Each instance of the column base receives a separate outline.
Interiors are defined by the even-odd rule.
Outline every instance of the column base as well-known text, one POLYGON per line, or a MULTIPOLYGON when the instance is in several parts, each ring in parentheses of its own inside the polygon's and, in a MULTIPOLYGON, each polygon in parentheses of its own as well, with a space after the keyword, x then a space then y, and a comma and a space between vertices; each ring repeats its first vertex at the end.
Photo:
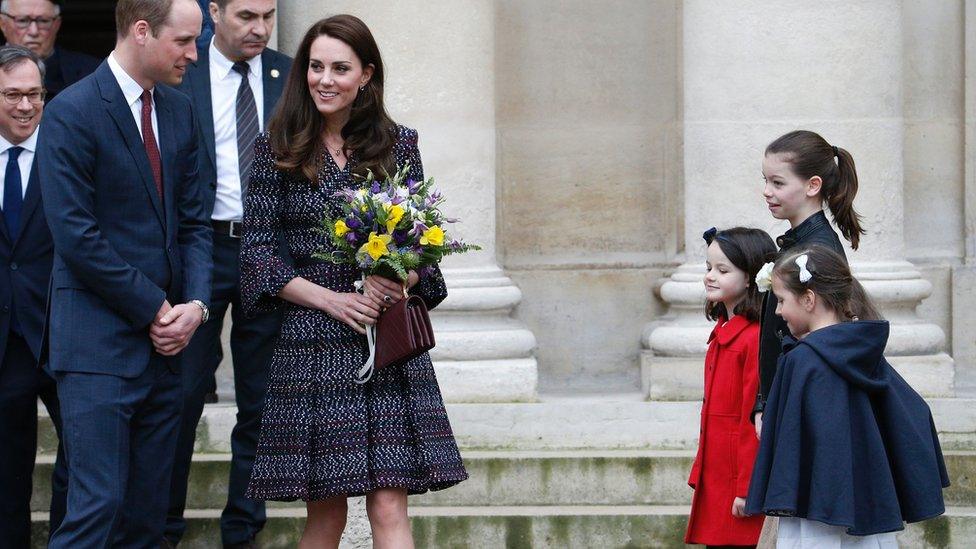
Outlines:
POLYGON ((516 285, 496 266, 466 269, 443 269, 448 288, 448 297, 432 314, 436 344, 431 353, 444 401, 461 403, 532 402, 537 399, 538 369, 533 353, 536 346, 535 337, 525 324, 511 317, 511 313, 521 300, 522 294, 516 285))

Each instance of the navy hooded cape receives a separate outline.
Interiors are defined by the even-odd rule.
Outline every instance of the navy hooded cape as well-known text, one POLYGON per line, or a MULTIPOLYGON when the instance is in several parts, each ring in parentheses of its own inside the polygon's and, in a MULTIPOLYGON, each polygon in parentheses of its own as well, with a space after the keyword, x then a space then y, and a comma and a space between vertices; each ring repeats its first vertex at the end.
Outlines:
POLYGON ((760 448, 753 471, 746 506, 746 513, 797 517, 846 527, 849 535, 867 535, 902 530, 905 523, 925 520, 945 513, 942 489, 950 484, 930 408, 882 356, 890 332, 887 321, 844 322, 817 330, 798 341, 787 336, 764 413, 760 448))

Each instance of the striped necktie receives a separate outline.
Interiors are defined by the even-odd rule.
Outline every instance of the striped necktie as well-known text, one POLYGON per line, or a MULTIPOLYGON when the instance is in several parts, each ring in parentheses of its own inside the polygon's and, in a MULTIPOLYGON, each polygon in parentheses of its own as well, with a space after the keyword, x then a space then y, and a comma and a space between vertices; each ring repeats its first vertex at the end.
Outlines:
POLYGON ((259 124, 257 108, 253 92, 249 84, 249 78, 250 66, 245 62, 239 61, 234 63, 233 70, 241 75, 242 79, 238 91, 236 99, 236 122, 238 149, 239 171, 241 186, 241 193, 242 201, 246 190, 251 166, 254 156, 254 143, 259 131, 259 124))

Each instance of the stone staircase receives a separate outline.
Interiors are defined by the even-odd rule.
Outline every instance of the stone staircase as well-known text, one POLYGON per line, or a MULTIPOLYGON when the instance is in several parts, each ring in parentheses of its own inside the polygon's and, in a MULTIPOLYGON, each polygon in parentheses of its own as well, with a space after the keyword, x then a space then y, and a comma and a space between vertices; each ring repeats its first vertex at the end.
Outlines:
MULTIPOLYGON (((529 404, 455 404, 447 406, 471 479, 452 489, 410 498, 413 530, 417 548, 521 547, 681 547, 691 492, 685 483, 693 456, 697 426, 697 404, 688 402, 646 402, 636 395, 547 397, 542 402, 529 404)), ((953 485, 946 493, 948 512, 944 517, 909 527, 898 537, 903 547, 973 547, 976 533, 976 400, 936 399, 931 402, 942 437, 953 485)), ((219 547, 219 516, 224 500, 229 459, 228 437, 235 409, 227 405, 208 406, 198 434, 198 452, 194 459, 189 496, 189 531, 181 547, 219 547)), ((268 524, 259 540, 263 547, 294 547, 304 525, 304 506, 300 503, 270 503, 268 524)), ((44 421, 35 480, 35 540, 46 539, 46 512, 55 438, 49 423, 44 421)), ((360 499, 350 506, 350 518, 343 547, 369 547, 368 528, 360 499)))

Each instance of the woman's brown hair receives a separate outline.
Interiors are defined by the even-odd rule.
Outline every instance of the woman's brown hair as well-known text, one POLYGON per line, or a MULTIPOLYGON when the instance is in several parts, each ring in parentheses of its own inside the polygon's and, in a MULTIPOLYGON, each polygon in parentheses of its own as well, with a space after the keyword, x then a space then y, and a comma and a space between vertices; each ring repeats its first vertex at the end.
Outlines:
POLYGON ((372 65, 373 73, 365 88, 359 91, 353 103, 350 117, 342 130, 346 152, 355 155, 354 173, 364 175, 368 170, 381 175, 392 174, 395 170, 392 154, 395 137, 395 124, 386 112, 383 101, 384 79, 383 65, 377 45, 368 27, 357 17, 350 15, 337 15, 316 22, 306 33, 299 46, 280 102, 268 126, 270 144, 276 158, 276 164, 279 169, 315 181, 324 155, 323 134, 325 123, 323 116, 317 109, 309 91, 307 77, 312 43, 321 36, 328 36, 344 42, 352 49, 364 68, 372 65))
POLYGON ((817 245, 803 249, 786 253, 776 261, 773 273, 791 293, 798 296, 810 289, 830 309, 851 320, 880 320, 882 317, 861 284, 852 274, 845 258, 831 249, 817 245), (796 260, 802 256, 807 256, 805 268, 811 275, 807 282, 800 281, 800 266, 796 260))
POLYGON ((858 180, 853 156, 843 148, 832 146, 821 136, 815 132, 804 130, 797 130, 781 136, 767 146, 765 154, 783 154, 785 162, 790 164, 794 173, 805 180, 818 175, 822 181, 821 194, 843 236, 850 242, 853 249, 858 249, 860 236, 867 233, 861 224, 862 216, 854 210, 853 204, 858 188, 858 180))
MULTIPOLYGON (((762 296, 755 281, 755 277, 764 264, 776 254, 776 246, 768 234, 760 229, 741 227, 735 227, 720 231, 711 228, 703 234, 706 245, 716 242, 723 253, 735 267, 745 272, 747 276, 748 286, 746 295, 734 308, 732 314, 743 316, 750 321, 759 321, 762 308, 762 296)), ((712 320, 731 317, 724 304, 719 302, 706 301, 705 312, 707 319, 712 320)))

